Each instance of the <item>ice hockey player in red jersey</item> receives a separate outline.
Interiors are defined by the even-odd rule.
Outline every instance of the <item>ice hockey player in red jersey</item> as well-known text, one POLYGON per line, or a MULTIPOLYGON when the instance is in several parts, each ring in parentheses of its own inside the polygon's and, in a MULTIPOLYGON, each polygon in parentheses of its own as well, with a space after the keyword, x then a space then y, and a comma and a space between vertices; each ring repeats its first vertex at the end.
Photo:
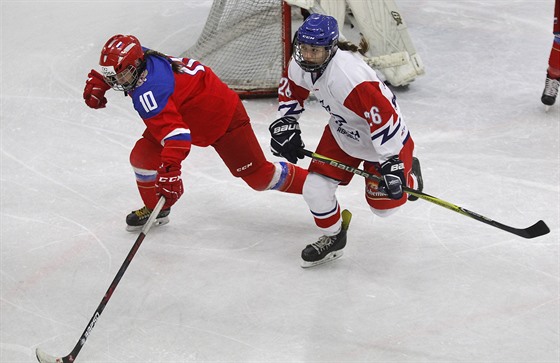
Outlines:
POLYGON ((193 59, 170 57, 156 51, 142 47, 138 39, 131 35, 115 35, 108 40, 101 51, 100 64, 101 73, 93 70, 89 73, 83 96, 88 107, 96 109, 105 107, 107 102, 105 92, 111 88, 123 92, 130 97, 135 109, 146 125, 146 129, 131 151, 130 161, 136 176, 136 183, 145 206, 127 215, 127 229, 131 231, 140 229, 147 220, 160 196, 165 196, 166 202, 156 220, 158 224, 167 224, 170 207, 184 194, 181 173, 182 161, 187 157, 192 145, 201 147, 212 146, 235 177, 241 177, 253 190, 262 191, 271 189, 284 192, 301 194, 307 171, 292 164, 284 162, 274 163, 267 161, 251 127, 250 120, 238 95, 219 79, 210 68, 193 59))
POLYGON ((549 58, 545 86, 541 98, 542 103, 546 106, 551 106, 555 103, 557 96, 560 83, 560 25, 559 21, 560 15, 560 0, 555 0, 554 21, 553 30, 554 38, 549 58))
MULTIPOLYGON (((300 151, 303 147, 298 119, 304 110, 304 102, 312 92, 330 117, 316 150, 320 154, 357 168, 363 162, 366 170, 381 177, 382 181, 379 186, 366 179, 365 198, 374 214, 387 217, 407 201, 407 195, 403 192, 402 185, 421 190, 422 184, 419 160, 413 157, 414 143, 393 93, 361 58, 357 52, 367 50, 367 43, 362 41, 359 48, 353 43, 338 41, 339 34, 337 22, 332 16, 313 14, 307 18, 298 30, 295 40, 293 56, 289 64, 287 78, 283 79, 279 88, 279 118, 270 125, 272 152, 294 163, 303 156, 300 151)), ((346 243, 346 233, 351 216, 347 210, 342 212, 335 194, 338 186, 348 184, 354 174, 313 160, 303 188, 303 195, 318 227, 324 235, 316 242, 307 246, 302 252, 302 267, 309 267, 339 258, 346 243)), ((409 195, 408 200, 418 199, 409 195)))

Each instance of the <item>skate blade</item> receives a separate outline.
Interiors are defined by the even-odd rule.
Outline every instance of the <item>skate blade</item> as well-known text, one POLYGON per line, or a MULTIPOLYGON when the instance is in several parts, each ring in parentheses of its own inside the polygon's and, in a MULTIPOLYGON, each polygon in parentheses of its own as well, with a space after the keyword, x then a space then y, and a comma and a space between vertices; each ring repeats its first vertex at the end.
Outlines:
POLYGON ((316 261, 308 261, 302 260, 301 267, 303 268, 307 268, 312 267, 323 264, 328 262, 333 261, 339 258, 343 255, 343 250, 337 250, 339 251, 334 251, 326 255, 323 259, 316 261))
MULTIPOLYGON (((169 217, 165 217, 157 219, 154 222, 153 227, 161 226, 166 224, 170 221, 169 217)), ((143 225, 137 226, 131 226, 127 225, 125 229, 129 232, 136 232, 142 230, 142 229, 144 226, 143 225)))

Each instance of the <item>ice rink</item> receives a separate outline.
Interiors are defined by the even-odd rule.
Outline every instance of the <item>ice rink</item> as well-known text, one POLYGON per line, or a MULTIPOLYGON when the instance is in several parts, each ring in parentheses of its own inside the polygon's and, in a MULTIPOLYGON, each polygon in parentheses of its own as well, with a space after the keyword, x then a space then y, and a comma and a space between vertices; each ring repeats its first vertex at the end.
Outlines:
MULTIPOLYGON (((511 226, 524 228, 543 218, 552 233, 536 239, 524 239, 422 200, 407 204, 395 215, 383 220, 373 216, 364 199, 364 180, 357 175, 349 186, 338 190, 340 204, 354 213, 343 258, 308 270, 300 267, 300 250, 320 237, 302 197, 274 192, 256 193, 230 174, 212 148, 194 148, 183 164, 186 193, 173 208, 169 225, 151 229, 80 353, 76 362, 504 362, 560 363, 560 264, 559 247, 560 203, 560 104, 545 112, 540 100, 552 39, 553 0, 397 0, 413 40, 427 71, 406 89, 395 90, 423 167, 425 192, 511 226)), ((144 128, 129 99, 110 90, 107 109, 90 110, 81 98, 88 71, 97 65, 102 44, 115 33, 136 34, 145 46, 178 56, 198 39, 212 0, 168 1, 6 1, 1 2, 1 327, 0 362, 36 362, 35 348, 63 357, 74 347, 138 235, 125 231, 125 215, 142 205, 128 160, 129 152, 144 128)), ((276 99, 245 100, 256 133, 269 160, 280 161, 270 154, 268 126, 276 115, 276 99)), ((314 150, 328 116, 316 101, 308 102, 301 123, 305 144, 314 150)))

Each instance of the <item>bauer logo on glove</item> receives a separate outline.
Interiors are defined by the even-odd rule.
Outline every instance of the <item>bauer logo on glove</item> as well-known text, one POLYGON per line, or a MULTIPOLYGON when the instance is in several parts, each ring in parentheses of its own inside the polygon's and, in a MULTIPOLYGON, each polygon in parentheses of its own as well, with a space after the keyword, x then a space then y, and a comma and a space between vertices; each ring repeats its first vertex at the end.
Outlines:
POLYGON ((294 123, 282 125, 275 127, 272 133, 275 135, 288 131, 300 130, 299 123, 295 122, 297 123, 294 123))
POLYGON ((379 170, 382 178, 378 186, 378 190, 383 193, 387 194, 388 197, 392 199, 400 199, 403 195, 403 186, 406 186, 406 180, 404 176, 404 164, 397 156, 393 156, 381 165, 379 170))
POLYGON ((271 151, 276 156, 282 156, 292 163, 296 164, 298 160, 304 157, 300 150, 305 147, 300 135, 301 132, 299 124, 295 118, 290 116, 286 116, 278 119, 271 124, 269 128, 271 135, 271 151))

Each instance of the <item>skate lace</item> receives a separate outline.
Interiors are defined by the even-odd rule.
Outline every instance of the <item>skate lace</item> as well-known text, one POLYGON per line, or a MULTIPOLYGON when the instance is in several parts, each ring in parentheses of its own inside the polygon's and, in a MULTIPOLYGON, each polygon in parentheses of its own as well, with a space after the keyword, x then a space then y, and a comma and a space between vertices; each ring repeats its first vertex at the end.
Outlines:
POLYGON ((139 219, 144 219, 149 217, 151 213, 151 211, 145 206, 140 209, 135 211, 134 213, 138 216, 139 219))
POLYGON ((560 82, 559 80, 553 79, 547 77, 546 81, 545 82, 545 88, 543 92, 544 94, 548 96, 555 97, 557 96, 560 82))
POLYGON ((333 245, 335 239, 331 236, 321 236, 318 241, 312 244, 311 246, 319 253, 333 245))

